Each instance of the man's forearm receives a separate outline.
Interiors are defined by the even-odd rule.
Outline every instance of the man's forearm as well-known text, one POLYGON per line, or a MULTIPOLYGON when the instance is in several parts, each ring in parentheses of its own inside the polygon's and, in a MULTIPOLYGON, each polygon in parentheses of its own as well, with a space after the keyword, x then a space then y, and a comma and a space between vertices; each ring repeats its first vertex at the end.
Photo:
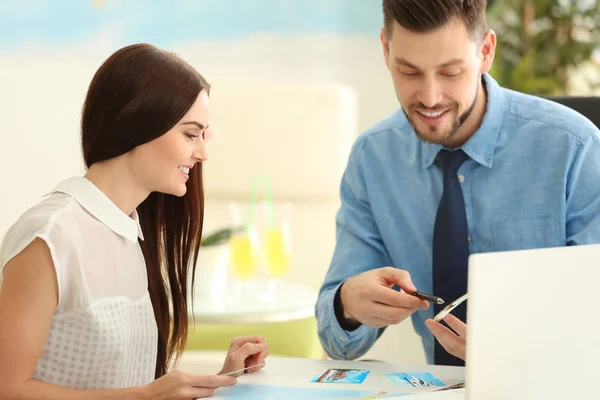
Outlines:
POLYGON ((319 338, 324 349, 331 358, 338 359, 355 359, 361 356, 369 350, 378 337, 379 330, 360 324, 359 327, 352 331, 347 331, 341 326, 336 317, 334 307, 335 297, 340 286, 336 286, 324 291, 320 293, 316 308, 319 338))

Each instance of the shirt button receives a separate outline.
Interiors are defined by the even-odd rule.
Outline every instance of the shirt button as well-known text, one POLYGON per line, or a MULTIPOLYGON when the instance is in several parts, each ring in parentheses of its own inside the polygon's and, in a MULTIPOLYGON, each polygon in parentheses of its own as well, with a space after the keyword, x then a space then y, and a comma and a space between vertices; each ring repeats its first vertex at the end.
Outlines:
POLYGON ((468 241, 470 244, 471 240, 471 236, 468 236, 468 241))
POLYGON ((464 182, 465 178, 464 175, 458 175, 458 179, 460 183, 464 182))

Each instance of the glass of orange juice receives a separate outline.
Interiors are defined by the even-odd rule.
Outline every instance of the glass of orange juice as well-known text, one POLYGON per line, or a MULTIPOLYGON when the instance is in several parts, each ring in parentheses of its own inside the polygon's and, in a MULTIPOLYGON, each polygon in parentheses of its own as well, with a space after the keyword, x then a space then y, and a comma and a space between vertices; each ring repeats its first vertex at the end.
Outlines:
POLYGON ((229 208, 230 214, 234 226, 242 228, 234 233, 229 239, 229 263, 233 275, 240 280, 246 281, 254 275, 257 271, 259 263, 258 256, 258 236, 253 222, 249 221, 251 217, 248 210, 243 210, 237 202, 229 202, 229 208))
POLYGON ((278 279, 284 277, 288 272, 290 265, 290 257, 289 244, 285 241, 286 238, 282 229, 274 228, 266 230, 263 242, 263 249, 265 262, 267 271, 271 277, 278 279))
POLYGON ((292 204, 288 203, 278 210, 272 209, 266 213, 271 213, 270 221, 265 228, 262 237, 261 249, 264 262, 268 275, 274 279, 281 279, 288 273, 291 263, 291 253, 290 216, 292 208, 292 204))
POLYGON ((230 261, 233 274, 241 280, 247 280, 253 276, 257 271, 258 265, 256 246, 251 233, 245 232, 232 235, 229 241, 230 255, 230 261))

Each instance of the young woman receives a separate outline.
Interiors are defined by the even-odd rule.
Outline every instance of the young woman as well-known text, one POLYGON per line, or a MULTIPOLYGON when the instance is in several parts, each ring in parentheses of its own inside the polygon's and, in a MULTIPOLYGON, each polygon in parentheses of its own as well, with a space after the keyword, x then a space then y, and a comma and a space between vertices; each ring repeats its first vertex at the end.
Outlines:
MULTIPOLYGON (((118 50, 97 71, 89 87, 82 114, 82 145, 87 174, 63 181, 42 201, 24 213, 8 231, 0 248, 0 398, 8 400, 34 400, 156 399, 185 400, 211 396, 215 388, 235 384, 234 376, 194 376, 178 371, 168 372, 168 366, 184 349, 188 328, 188 288, 192 286, 202 229, 204 204, 202 180, 202 163, 207 160, 205 141, 209 133, 209 85, 199 73, 175 55, 146 44, 137 44, 118 50)), ((269 353, 262 337, 246 337, 233 340, 221 374, 261 363, 269 353)))

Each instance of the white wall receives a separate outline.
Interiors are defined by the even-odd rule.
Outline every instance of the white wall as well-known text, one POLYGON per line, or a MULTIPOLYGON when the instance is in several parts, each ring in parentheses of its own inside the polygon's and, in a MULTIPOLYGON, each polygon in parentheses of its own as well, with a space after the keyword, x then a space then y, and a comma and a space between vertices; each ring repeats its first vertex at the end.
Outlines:
POLYGON ((330 81, 348 85, 357 91, 359 104, 359 132, 397 110, 397 101, 393 89, 389 72, 385 66, 378 35, 368 38, 361 36, 336 36, 320 35, 285 38, 258 35, 242 41, 220 42, 197 44, 183 44, 176 46, 175 50, 185 58, 193 62, 208 79, 242 75, 250 79, 257 78, 330 81))
MULTIPOLYGON (((0 216, 0 235, 3 233, 17 212, 24 209, 52 187, 57 178, 82 171, 79 143, 79 122, 81 106, 87 87, 95 70, 106 57, 115 50, 110 32, 104 32, 99 37, 91 38, 85 46, 75 45, 49 51, 33 46, 0 53, 0 119, 4 126, 0 138, 0 181, 4 190, 10 190, 19 201, 9 203, 7 211, 0 216), (47 183, 45 187, 33 187, 26 183, 32 175, 47 183), (74 63, 84 67, 74 70, 70 68, 74 63), (20 168, 19 176, 13 175, 12 169, 20 168), (32 167, 21 168, 24 163, 32 167)), ((254 79, 328 81, 350 85, 358 95, 358 130, 362 131, 380 119, 392 113, 398 107, 388 72, 383 63, 378 38, 371 39, 320 35, 312 37, 284 38, 257 36, 241 41, 226 42, 182 43, 173 49, 191 63, 210 81, 231 78, 254 79)))

